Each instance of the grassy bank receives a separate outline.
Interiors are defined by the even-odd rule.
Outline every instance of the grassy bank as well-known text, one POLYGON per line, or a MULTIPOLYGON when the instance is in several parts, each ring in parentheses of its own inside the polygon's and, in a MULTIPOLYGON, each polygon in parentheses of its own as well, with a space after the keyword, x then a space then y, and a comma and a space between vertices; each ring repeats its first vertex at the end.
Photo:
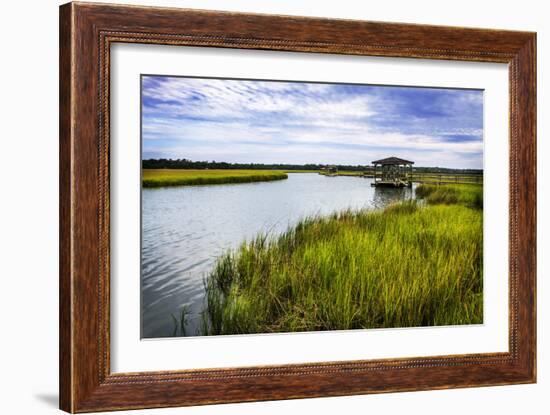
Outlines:
POLYGON ((265 170, 210 170, 164 169, 143 169, 142 187, 158 187, 171 186, 194 185, 224 184, 235 183, 242 183, 268 181, 280 180, 288 178, 287 174, 281 171, 265 170))
POLYGON ((421 186, 419 195, 427 199, 424 207, 414 201, 403 202, 380 211, 345 212, 326 217, 307 218, 278 238, 267 238, 262 235, 220 258, 215 269, 206 280, 207 307, 203 320, 202 335, 322 330, 470 324, 482 322, 482 211, 475 201, 482 188, 473 189, 468 186, 449 187, 421 186))
POLYGON ((477 209, 483 209, 483 187, 480 185, 457 184, 459 185, 441 185, 421 184, 416 189, 416 193, 417 197, 425 199, 428 204, 458 204, 477 209))
POLYGON ((449 174, 427 173, 418 173, 414 172, 412 176, 413 181, 415 182, 433 184, 462 184, 483 185, 483 174, 449 174))
POLYGON ((339 170, 338 172, 331 175, 326 173, 327 172, 319 171, 317 172, 322 175, 335 176, 364 176, 364 175, 363 171, 345 171, 339 170))
POLYGON ((360 171, 338 171, 338 176, 363 176, 364 174, 364 172, 360 171))

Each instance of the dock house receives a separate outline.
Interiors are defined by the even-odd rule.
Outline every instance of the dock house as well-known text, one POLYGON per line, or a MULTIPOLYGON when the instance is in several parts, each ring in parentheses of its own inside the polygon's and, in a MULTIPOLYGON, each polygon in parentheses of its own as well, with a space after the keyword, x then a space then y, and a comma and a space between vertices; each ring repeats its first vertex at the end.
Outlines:
POLYGON ((374 180, 372 184, 373 186, 408 187, 412 186, 412 175, 414 162, 396 157, 390 157, 373 161, 374 180))
POLYGON ((336 166, 326 166, 321 168, 319 173, 326 176, 337 176, 338 174, 338 167, 336 166))

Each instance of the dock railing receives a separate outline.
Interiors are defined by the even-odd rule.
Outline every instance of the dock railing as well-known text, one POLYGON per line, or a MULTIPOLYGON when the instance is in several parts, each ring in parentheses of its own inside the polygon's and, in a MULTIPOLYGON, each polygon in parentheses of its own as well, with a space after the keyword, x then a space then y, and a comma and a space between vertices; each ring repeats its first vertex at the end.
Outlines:
POLYGON ((419 183, 449 184, 483 184, 483 174, 466 174, 424 173, 413 173, 411 176, 411 181, 419 183))

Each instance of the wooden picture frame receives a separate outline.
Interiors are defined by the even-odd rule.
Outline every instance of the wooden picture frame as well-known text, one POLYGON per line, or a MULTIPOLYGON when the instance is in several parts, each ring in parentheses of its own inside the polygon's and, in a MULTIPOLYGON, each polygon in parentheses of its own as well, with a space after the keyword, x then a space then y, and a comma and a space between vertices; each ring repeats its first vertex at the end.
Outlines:
POLYGON ((60 408, 69 412, 83 412, 328 396, 527 383, 536 381, 536 306, 536 34, 525 32, 233 13, 99 4, 69 3, 60 7, 60 408), (295 364, 276 366, 135 373, 110 373, 109 272, 110 268, 109 175, 109 94, 110 46, 116 42, 129 43, 203 46, 223 48, 252 49, 505 63, 509 65, 510 144, 509 293, 509 352, 397 359, 295 364))

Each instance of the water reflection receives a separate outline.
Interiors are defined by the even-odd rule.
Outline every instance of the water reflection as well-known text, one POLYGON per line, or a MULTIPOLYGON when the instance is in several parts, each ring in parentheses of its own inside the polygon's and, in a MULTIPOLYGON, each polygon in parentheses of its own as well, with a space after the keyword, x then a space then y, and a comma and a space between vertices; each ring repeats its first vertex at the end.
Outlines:
POLYGON ((391 204, 399 201, 412 199, 414 197, 414 193, 413 188, 405 187, 374 187, 373 207, 377 209, 383 208, 391 204))

